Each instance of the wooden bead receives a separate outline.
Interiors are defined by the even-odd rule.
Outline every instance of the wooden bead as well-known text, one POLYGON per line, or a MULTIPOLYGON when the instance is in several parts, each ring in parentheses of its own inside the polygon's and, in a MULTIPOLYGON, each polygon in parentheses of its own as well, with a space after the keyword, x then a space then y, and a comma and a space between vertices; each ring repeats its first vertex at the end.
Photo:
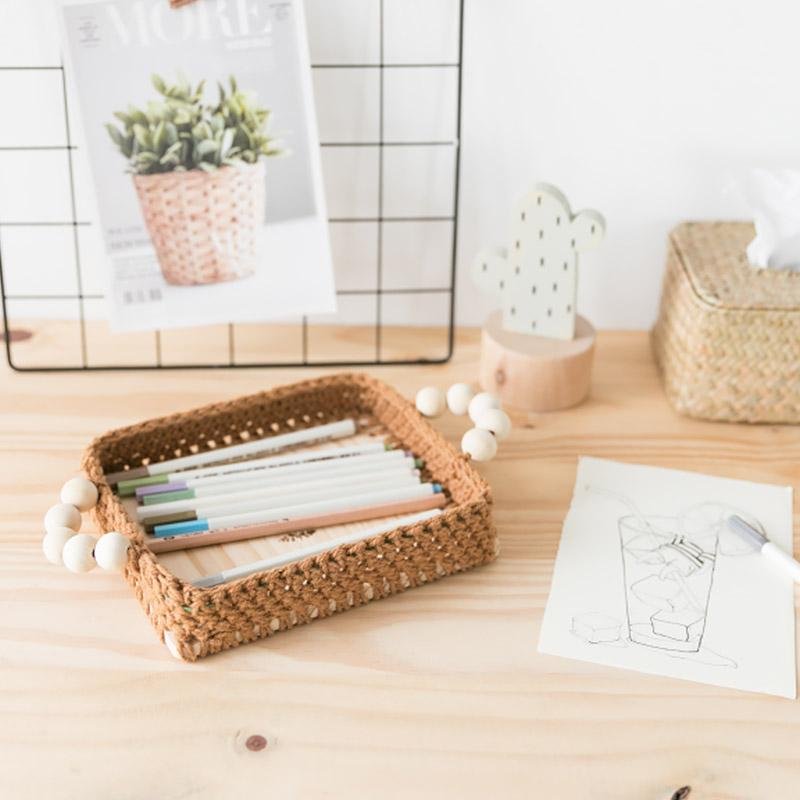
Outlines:
POLYGON ((100 537, 94 548, 94 556, 98 566, 105 570, 120 571, 125 565, 127 561, 127 554, 130 544, 128 538, 116 531, 111 531, 100 537))
POLYGON ((489 392, 482 392, 475 395, 469 403, 468 409, 468 413, 473 422, 476 423, 478 418, 483 411, 492 408, 500 408, 501 404, 498 396, 489 392))
POLYGON ((436 387, 428 386, 419 390, 416 395, 415 404, 418 411, 426 417, 436 417, 442 414, 445 408, 445 397, 443 392, 436 387))
POLYGON ((64 566, 69 570, 76 573, 84 573, 93 569, 96 565, 93 550, 97 541, 96 537, 87 533, 80 533, 70 538, 65 544, 62 551, 62 558, 64 566))
POLYGON ((501 409, 490 408, 483 411, 479 416, 476 422, 476 427, 482 429, 489 431, 494 434, 498 441, 505 439, 510 433, 512 426, 509 416, 501 409))
POLYGON ((72 528, 62 527, 54 527, 47 532, 42 541, 42 548, 45 556, 50 563, 57 565, 63 564, 62 555, 63 548, 68 540, 77 534, 72 528))
POLYGON ((472 428, 466 432, 462 438, 461 445, 462 452, 469 454, 473 460, 481 462, 490 460, 496 455, 497 449, 497 441, 492 433, 486 430, 476 428, 472 428))
POLYGON ((466 414, 470 403, 475 394, 475 392, 471 385, 464 383, 456 383, 449 387, 446 395, 447 405, 450 411, 454 414, 460 416, 466 414))
POLYGON ((96 505, 98 497, 97 486, 83 476, 77 476, 67 481, 62 487, 60 494, 60 498, 62 503, 74 505, 79 511, 84 512, 88 511, 96 505))
POLYGON ((81 515, 79 511, 74 505, 63 503, 59 503, 52 506, 47 512, 44 518, 44 525, 47 532, 58 528, 65 527, 69 528, 76 532, 80 529, 82 521, 81 515))
POLYGON ((168 650, 173 657, 178 660, 184 660, 178 648, 177 641, 174 635, 170 630, 165 630, 163 640, 168 650))

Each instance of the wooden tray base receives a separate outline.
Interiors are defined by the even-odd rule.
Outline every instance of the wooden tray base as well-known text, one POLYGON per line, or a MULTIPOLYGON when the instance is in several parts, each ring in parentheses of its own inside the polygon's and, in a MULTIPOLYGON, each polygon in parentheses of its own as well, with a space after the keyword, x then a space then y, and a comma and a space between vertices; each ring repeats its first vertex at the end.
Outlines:
POLYGON ((572 407, 583 401, 589 392, 596 331, 585 318, 578 316, 576 320, 576 337, 567 341, 506 331, 502 327, 502 311, 496 310, 488 318, 483 328, 479 380, 483 389, 498 394, 504 405, 521 410, 537 412, 551 411, 572 407))

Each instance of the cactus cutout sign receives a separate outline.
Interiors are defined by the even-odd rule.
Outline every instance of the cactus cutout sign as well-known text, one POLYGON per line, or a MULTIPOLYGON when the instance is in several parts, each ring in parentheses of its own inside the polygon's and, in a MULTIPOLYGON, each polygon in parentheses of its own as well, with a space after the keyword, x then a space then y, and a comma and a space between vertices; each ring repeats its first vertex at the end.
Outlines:
POLYGON ((597 246, 604 237, 606 223, 597 211, 585 210, 573 215, 566 197, 556 188, 547 184, 538 184, 515 206, 510 231, 510 240, 508 248, 480 251, 473 265, 473 278, 479 289, 500 296, 504 330, 567 340, 575 337, 575 327, 579 253, 597 246))

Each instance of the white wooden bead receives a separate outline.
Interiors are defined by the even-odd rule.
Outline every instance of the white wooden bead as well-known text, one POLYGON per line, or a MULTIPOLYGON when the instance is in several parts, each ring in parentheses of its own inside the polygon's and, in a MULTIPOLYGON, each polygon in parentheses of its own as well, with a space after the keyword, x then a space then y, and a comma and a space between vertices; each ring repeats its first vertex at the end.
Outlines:
POLYGON ((178 660, 184 660, 178 648, 177 641, 174 634, 167 629, 164 633, 164 642, 168 650, 173 657, 178 660))
POLYGON ((446 395, 447 405, 450 411, 454 414, 458 416, 466 414, 470 403, 475 394, 475 392, 471 385, 464 383, 456 383, 449 387, 446 395))
POLYGON ((96 544, 97 540, 95 536, 87 533, 80 533, 70 538, 63 547, 62 558, 65 567, 69 570, 76 573, 82 573, 90 571, 96 566, 96 562, 92 552, 96 544))
POLYGON ((58 565, 63 564, 62 557, 63 547, 69 539, 76 535, 76 532, 70 528, 64 527, 55 527, 48 531, 42 540, 42 548, 45 556, 50 563, 58 565))
POLYGON ((476 423, 478 418, 483 411, 492 408, 496 409, 501 407, 500 399, 495 394, 488 392, 481 392, 474 396, 469 403, 468 409, 468 413, 473 422, 476 423))
POLYGON ((62 503, 74 505, 79 511, 84 512, 88 511, 96 505, 98 497, 98 491, 96 485, 83 476, 78 476, 67 481, 62 487, 60 494, 60 498, 62 503))
POLYGON ((429 386, 421 389, 417 392, 415 402, 417 410, 426 417, 436 417, 442 414, 445 408, 445 397, 443 392, 439 389, 433 386, 429 386))
POLYGON ((490 408, 483 411, 478 417, 475 427, 489 431, 494 434, 498 441, 505 439, 510 433, 512 426, 509 416, 501 409, 490 408))
POLYGON ((116 531, 111 531, 100 537, 95 546, 94 551, 94 556, 97 563, 102 569, 107 570, 119 571, 123 568, 127 561, 127 554, 130 543, 127 537, 116 531))
POLYGON ((496 455, 497 449, 497 441, 492 433, 486 430, 476 428, 472 428, 466 432, 462 438, 461 445, 462 452, 469 454, 476 461, 489 461, 496 455))
POLYGON ((80 512, 74 505, 62 503, 59 503, 52 506, 47 512, 44 518, 44 524, 45 528, 48 532, 56 528, 65 527, 69 528, 76 532, 81 528, 82 518, 80 512))

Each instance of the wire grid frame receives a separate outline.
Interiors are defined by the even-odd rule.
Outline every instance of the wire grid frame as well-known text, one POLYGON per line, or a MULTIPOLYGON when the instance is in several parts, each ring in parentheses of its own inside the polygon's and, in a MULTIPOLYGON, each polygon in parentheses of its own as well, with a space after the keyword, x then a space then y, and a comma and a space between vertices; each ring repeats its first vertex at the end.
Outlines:
POLYGON ((378 60, 367 63, 311 63, 312 73, 334 70, 377 71, 378 135, 375 141, 320 141, 323 152, 330 148, 370 148, 377 151, 377 214, 366 216, 328 216, 331 226, 370 223, 376 226, 374 287, 337 289, 337 297, 374 296, 374 356, 360 359, 315 358, 309 349, 309 336, 315 325, 304 315, 300 321, 300 357, 293 360, 237 360, 235 323, 227 324, 226 357, 207 361, 165 362, 163 355, 163 330, 151 331, 153 363, 91 363, 88 352, 86 303, 105 299, 102 294, 84 291, 84 267, 80 231, 93 224, 80 216, 76 196, 76 152, 64 65, 22 66, 0 65, 0 74, 58 73, 65 140, 62 145, 14 144, 0 147, 0 152, 60 151, 64 152, 68 176, 70 219, 56 221, 44 219, 0 220, 0 301, 3 315, 5 352, 8 364, 13 370, 39 372, 62 371, 330 366, 335 367, 444 363, 452 357, 454 345, 455 279, 456 272, 460 158, 464 1, 459 0, 455 6, 457 29, 457 56, 456 60, 386 63, 386 0, 376 0, 379 32, 378 60), (386 75, 388 70, 452 70, 455 74, 455 132, 452 138, 432 140, 428 138, 394 141, 386 138, 386 75), (385 215, 385 153, 392 148, 448 148, 453 154, 451 214, 395 216, 385 215), (8 293, 4 262, 3 232, 11 228, 35 229, 53 226, 70 231, 70 246, 75 267, 76 293, 8 293), (393 288, 384 286, 385 226, 390 223, 448 223, 451 227, 451 239, 448 254, 448 280, 446 285, 393 288), (8 305, 14 301, 53 301, 74 300, 77 304, 77 316, 79 363, 59 363, 57 355, 51 363, 21 364, 15 360, 15 347, 19 345, 8 305), (413 358, 387 358, 384 342, 383 298, 393 296, 438 295, 446 300, 445 352, 433 356, 422 354, 413 358))

